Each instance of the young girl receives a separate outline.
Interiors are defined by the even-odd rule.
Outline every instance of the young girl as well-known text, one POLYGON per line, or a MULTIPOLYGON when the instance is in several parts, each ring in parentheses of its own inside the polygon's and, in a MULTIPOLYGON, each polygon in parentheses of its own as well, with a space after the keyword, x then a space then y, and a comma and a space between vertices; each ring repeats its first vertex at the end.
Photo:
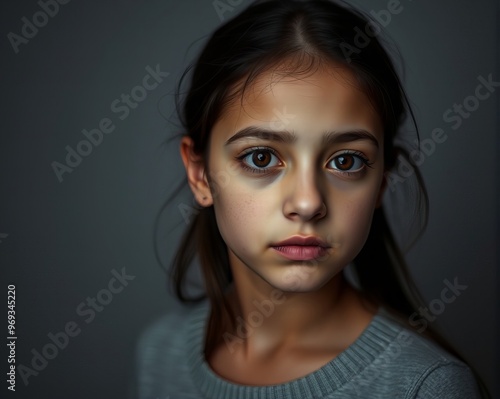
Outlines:
MULTIPOLYGON (((173 273, 177 295, 186 305, 152 325, 139 341, 139 398, 209 398, 214 399, 263 398, 480 398, 479 384, 466 364, 437 344, 447 345, 429 329, 417 331, 407 326, 410 317, 422 303, 405 269, 405 262, 387 223, 382 199, 387 183, 386 175, 405 152, 394 144, 405 115, 413 116, 392 62, 377 38, 377 24, 348 6, 329 1, 258 1, 218 29, 210 38, 192 70, 191 83, 180 114, 186 131, 179 147, 190 187, 199 206, 175 257, 173 273), (207 297, 191 299, 183 294, 187 269, 196 254, 202 267, 207 297), (347 278, 345 268, 352 263, 356 277, 347 278), (359 32, 371 32, 360 44, 359 32)), ((424 187, 414 201, 426 203, 424 187)))

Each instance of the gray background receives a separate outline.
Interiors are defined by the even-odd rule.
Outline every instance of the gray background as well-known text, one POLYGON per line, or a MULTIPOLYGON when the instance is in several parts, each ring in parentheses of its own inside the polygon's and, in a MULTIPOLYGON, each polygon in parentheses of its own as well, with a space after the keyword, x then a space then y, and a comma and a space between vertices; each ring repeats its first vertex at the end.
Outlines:
MULTIPOLYGON (((34 1, 16 2, 12 0, 1 3, 1 129, 0 142, 1 198, 0 215, 2 286, 6 292, 8 283, 16 285, 17 364, 31 365, 32 349, 40 351, 50 341, 47 334, 61 332, 68 321, 75 321, 82 330, 37 376, 30 377, 26 387, 18 374, 15 397, 60 398, 124 398, 133 375, 134 343, 143 327, 176 304, 166 287, 166 276, 154 257, 152 227, 158 211, 174 185, 183 179, 184 173, 178 152, 178 140, 163 146, 163 141, 179 131, 172 116, 172 91, 181 73, 199 47, 199 40, 222 22, 210 1, 114 1, 70 1, 15 54, 6 36, 10 32, 20 34, 23 16, 30 20, 41 7, 34 1), (111 118, 116 127, 60 184, 50 166, 53 161, 64 162, 66 145, 74 148, 84 137, 80 130, 96 128, 103 117, 111 118), (141 83, 146 66, 156 67, 171 74, 122 120, 109 108, 112 101, 141 83), (75 311, 79 304, 108 286, 113 268, 136 277, 89 323, 75 311)), ((403 11, 393 17, 386 30, 399 46, 406 64, 405 83, 420 124, 422 138, 428 138, 435 127, 442 127, 449 136, 422 165, 431 200, 431 216, 427 232, 407 256, 414 277, 428 302, 439 297, 445 281, 456 278, 468 288, 434 322, 477 368, 498 397, 500 390, 494 386, 498 369, 497 278, 498 204, 498 90, 455 130, 443 120, 443 112, 473 93, 480 75, 500 81, 496 49, 498 45, 498 4, 492 0, 473 2, 465 0, 419 1, 401 0, 403 11)), ((160 239, 164 261, 169 261, 185 224, 177 206, 181 203, 192 204, 190 193, 186 190, 161 217, 160 239)), ((387 1, 355 1, 365 11, 386 9, 387 1)), ((228 18, 244 8, 245 2, 223 15, 228 18)))

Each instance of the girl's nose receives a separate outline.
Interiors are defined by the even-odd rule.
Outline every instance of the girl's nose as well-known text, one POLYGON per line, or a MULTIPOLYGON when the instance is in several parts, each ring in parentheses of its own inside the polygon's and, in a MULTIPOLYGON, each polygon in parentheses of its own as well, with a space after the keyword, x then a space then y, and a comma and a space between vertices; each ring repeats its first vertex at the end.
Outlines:
POLYGON ((285 189, 286 194, 283 209, 284 215, 288 218, 303 221, 309 221, 323 218, 327 212, 327 208, 317 175, 312 170, 306 173, 295 174, 294 176, 289 176, 285 189))

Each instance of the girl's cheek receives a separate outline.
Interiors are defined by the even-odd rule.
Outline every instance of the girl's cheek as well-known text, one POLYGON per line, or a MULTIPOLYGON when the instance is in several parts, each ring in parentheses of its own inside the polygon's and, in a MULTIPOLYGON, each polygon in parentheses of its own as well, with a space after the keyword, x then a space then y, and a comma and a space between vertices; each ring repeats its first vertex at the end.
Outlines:
POLYGON ((256 218, 259 212, 258 210, 259 206, 255 203, 253 194, 244 190, 240 190, 236 187, 231 190, 227 189, 221 192, 221 194, 214 200, 214 204, 217 217, 222 225, 220 227, 229 232, 230 230, 234 235, 239 235, 242 229, 247 230, 252 228, 252 223, 256 218))
POLYGON ((372 192, 360 191, 356 195, 336 192, 332 194, 332 198, 337 198, 330 203, 331 217, 333 223, 338 234, 342 236, 343 240, 349 237, 349 241, 358 243, 364 241, 368 233, 371 226, 371 221, 374 210, 374 205, 376 197, 372 192))

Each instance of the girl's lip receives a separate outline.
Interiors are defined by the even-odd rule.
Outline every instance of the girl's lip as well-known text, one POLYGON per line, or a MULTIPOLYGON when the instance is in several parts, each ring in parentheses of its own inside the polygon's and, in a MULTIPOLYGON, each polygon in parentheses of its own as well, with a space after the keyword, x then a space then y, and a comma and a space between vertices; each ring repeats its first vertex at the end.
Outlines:
POLYGON ((271 247, 276 248, 274 247, 293 246, 319 247, 325 248, 329 248, 330 246, 329 244, 322 240, 318 237, 314 236, 302 236, 296 235, 298 236, 293 236, 285 240, 281 241, 277 243, 271 244, 271 247))
POLYGON ((328 248, 316 245, 308 245, 310 246, 302 245, 287 245, 283 246, 272 246, 272 248, 286 258, 292 260, 311 260, 319 258, 323 256, 328 252, 328 248))

